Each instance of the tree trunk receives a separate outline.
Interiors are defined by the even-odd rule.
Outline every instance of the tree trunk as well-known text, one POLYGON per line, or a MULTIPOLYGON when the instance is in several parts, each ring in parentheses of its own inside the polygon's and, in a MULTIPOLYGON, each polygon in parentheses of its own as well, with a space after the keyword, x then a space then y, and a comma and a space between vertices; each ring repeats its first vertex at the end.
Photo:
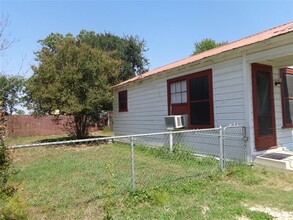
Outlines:
POLYGON ((88 136, 89 130, 89 125, 88 121, 89 117, 85 115, 76 115, 74 116, 75 126, 75 134, 77 139, 82 139, 88 136))

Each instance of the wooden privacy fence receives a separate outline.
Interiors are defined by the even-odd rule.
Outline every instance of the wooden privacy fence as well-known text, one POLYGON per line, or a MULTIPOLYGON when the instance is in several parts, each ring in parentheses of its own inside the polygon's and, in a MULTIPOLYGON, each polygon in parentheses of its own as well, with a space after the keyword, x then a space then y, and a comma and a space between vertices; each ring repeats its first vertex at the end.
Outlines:
MULTIPOLYGON (((55 116, 46 116, 38 117, 26 115, 21 116, 17 115, 18 116, 7 116, 8 132, 8 137, 20 137, 41 136, 58 135, 62 134, 66 134, 66 131, 64 130, 62 125, 71 119, 71 116, 59 116, 59 124, 54 123, 55 116)), ((97 125, 93 125, 90 129, 90 131, 95 131, 99 130, 97 125)))

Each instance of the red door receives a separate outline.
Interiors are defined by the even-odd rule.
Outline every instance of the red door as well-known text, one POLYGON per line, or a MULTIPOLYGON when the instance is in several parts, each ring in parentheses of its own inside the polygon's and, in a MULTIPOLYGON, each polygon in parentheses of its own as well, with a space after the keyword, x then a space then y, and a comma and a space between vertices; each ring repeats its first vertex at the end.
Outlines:
POLYGON ((259 64, 252 64, 252 84, 253 104, 254 126, 255 142, 255 146, 256 150, 266 150, 271 148, 276 147, 276 138, 275 119, 274 102, 273 89, 272 68, 271 66, 259 64))

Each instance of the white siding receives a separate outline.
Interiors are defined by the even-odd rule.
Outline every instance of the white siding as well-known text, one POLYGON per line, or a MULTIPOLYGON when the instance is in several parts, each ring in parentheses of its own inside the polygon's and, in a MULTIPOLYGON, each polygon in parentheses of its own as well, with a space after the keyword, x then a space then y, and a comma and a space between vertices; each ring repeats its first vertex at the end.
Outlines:
MULTIPOLYGON (((119 91, 127 89, 128 93, 128 112, 118 112, 118 91, 114 91, 113 121, 114 121, 113 127, 116 135, 147 133, 165 131, 165 127, 164 116, 168 115, 167 92, 167 80, 173 78, 193 73, 212 68, 213 72, 213 88, 214 110, 214 117, 215 127, 228 125, 232 123, 238 123, 246 126, 248 139, 247 147, 252 156, 261 152, 255 152, 254 139, 252 99, 251 76, 251 63, 262 63, 274 66, 274 79, 279 79, 279 73, 278 69, 285 63, 291 62, 293 53, 293 43, 286 45, 273 47, 272 45, 268 44, 260 48, 253 48, 254 52, 247 49, 247 51, 240 53, 235 53, 234 58, 230 58, 224 61, 222 56, 219 61, 193 64, 189 66, 171 70, 163 74, 159 74, 144 80, 137 83, 133 83, 121 88, 119 91)), ((274 86, 275 110, 276 117, 277 145, 293 144, 292 137, 292 129, 282 129, 282 111, 280 90, 280 86, 274 86)), ((289 64, 293 65, 293 61, 289 64)))
POLYGON ((219 63, 214 65, 213 72, 213 79, 214 101, 214 107, 215 127, 228 125, 232 123, 244 124, 245 119, 244 96, 243 78, 242 69, 242 63, 241 58, 234 59, 219 63))
POLYGON ((167 83, 165 79, 159 79, 157 80, 153 79, 151 80, 147 80, 142 84, 137 84, 126 88, 128 92, 128 112, 118 112, 118 94, 116 91, 114 94, 113 119, 113 127, 115 135, 123 135, 145 133, 157 132, 166 130, 165 127, 164 116, 168 115, 167 100, 167 83))
POLYGON ((207 66, 203 68, 185 70, 183 69, 176 74, 168 75, 168 77, 155 78, 143 81, 141 84, 134 84, 125 88, 121 88, 121 90, 127 89, 128 93, 128 112, 118 112, 118 105, 117 101, 118 95, 117 90, 114 94, 113 119, 114 123, 113 126, 115 135, 119 135, 156 132, 162 131, 166 131, 165 127, 164 116, 168 115, 167 92, 167 79, 174 78, 212 68, 213 72, 214 115, 215 119, 215 126, 224 126, 235 122, 240 124, 244 124, 244 112, 243 89, 241 63, 241 58, 236 58, 238 59, 229 60, 213 66, 207 66))
MULTIPOLYGON (((292 143, 292 128, 282 128, 283 126, 282 109, 281 96, 281 92, 280 85, 276 86, 274 84, 274 92, 275 108, 276 126, 277 144, 281 146, 285 145, 285 146, 291 143, 292 143)), ((274 81, 279 79, 279 70, 278 68, 274 68, 273 70, 274 76, 273 74, 274 81)))

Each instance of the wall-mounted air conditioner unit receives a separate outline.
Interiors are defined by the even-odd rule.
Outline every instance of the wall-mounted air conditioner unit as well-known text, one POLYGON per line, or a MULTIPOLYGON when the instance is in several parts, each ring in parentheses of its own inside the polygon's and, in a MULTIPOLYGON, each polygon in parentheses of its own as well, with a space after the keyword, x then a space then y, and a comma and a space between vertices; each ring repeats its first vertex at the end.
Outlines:
POLYGON ((172 130, 185 127, 187 126, 187 115, 172 115, 168 116, 165 116, 165 122, 167 130, 172 130))

